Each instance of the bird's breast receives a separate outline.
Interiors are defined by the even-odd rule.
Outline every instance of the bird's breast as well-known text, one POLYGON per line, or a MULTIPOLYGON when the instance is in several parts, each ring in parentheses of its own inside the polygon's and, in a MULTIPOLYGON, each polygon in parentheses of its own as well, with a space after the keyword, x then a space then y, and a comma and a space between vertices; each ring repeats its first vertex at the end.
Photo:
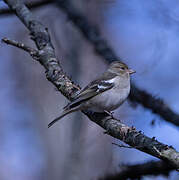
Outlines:
POLYGON ((130 89, 130 85, 124 88, 113 88, 102 93, 94 97, 89 101, 90 105, 91 106, 92 106, 91 110, 98 112, 104 112, 104 110, 109 111, 115 110, 117 108, 125 101, 129 94, 130 89))

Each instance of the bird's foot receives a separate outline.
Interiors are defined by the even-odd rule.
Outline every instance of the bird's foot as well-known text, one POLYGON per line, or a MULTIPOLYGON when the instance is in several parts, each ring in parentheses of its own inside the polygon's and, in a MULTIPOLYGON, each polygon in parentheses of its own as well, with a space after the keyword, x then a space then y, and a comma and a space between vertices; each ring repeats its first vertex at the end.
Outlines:
POLYGON ((104 110, 104 112, 108 114, 112 119, 114 119, 114 115, 113 117, 114 112, 109 112, 111 111, 104 110))

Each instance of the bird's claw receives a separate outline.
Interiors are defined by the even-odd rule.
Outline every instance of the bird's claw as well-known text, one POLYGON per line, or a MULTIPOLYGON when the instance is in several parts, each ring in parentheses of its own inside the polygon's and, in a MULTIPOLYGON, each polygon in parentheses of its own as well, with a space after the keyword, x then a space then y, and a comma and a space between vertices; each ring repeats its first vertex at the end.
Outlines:
POLYGON ((113 117, 114 112, 109 112, 111 111, 104 110, 104 112, 108 114, 112 119, 114 119, 114 115, 113 117))

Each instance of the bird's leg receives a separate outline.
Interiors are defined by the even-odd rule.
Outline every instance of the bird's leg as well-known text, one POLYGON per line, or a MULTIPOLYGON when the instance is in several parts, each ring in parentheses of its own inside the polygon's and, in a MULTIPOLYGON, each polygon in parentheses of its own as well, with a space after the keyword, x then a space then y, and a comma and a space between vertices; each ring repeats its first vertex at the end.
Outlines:
POLYGON ((114 112, 109 112, 111 111, 104 110, 104 112, 108 114, 112 119, 114 119, 114 115, 113 117, 114 112))

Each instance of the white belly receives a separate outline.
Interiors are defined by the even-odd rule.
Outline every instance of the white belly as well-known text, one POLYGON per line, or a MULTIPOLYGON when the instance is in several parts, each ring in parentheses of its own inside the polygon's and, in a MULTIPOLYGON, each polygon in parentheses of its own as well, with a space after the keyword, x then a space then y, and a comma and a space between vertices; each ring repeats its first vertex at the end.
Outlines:
POLYGON ((90 100, 89 99, 90 108, 92 105, 92 109, 91 107, 90 110, 98 112, 104 112, 104 110, 109 111, 115 110, 116 109, 125 101, 129 94, 130 89, 130 85, 128 88, 121 89, 115 88, 106 91, 94 97, 90 100))

